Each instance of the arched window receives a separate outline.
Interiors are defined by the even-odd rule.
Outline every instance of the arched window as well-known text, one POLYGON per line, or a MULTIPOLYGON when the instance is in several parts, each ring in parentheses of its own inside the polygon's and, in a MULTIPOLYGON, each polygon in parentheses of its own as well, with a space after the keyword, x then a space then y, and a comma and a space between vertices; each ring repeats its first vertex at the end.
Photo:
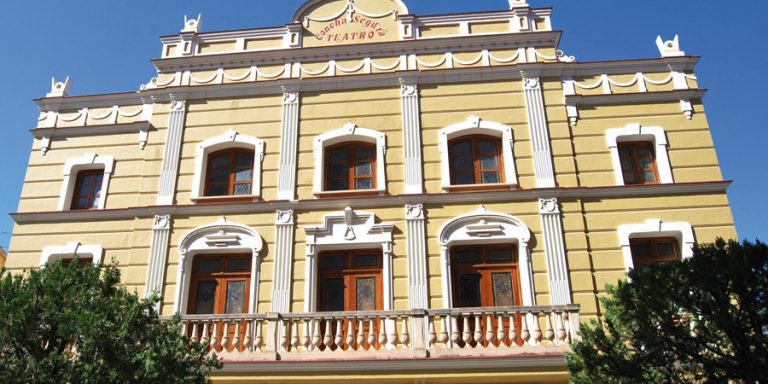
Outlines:
POLYGON ((325 153, 325 191, 365 190, 376 189, 376 150, 375 145, 369 143, 359 142, 347 142, 335 145, 326 148, 325 153))
POLYGON ((471 135, 457 138, 449 141, 449 155, 451 178, 451 185, 493 184, 504 183, 503 158, 500 138, 486 135, 471 135))
POLYGON ((253 195, 252 191, 254 170, 254 150, 242 149, 236 149, 227 149, 212 153, 208 157, 206 176, 205 196, 234 196, 253 195))

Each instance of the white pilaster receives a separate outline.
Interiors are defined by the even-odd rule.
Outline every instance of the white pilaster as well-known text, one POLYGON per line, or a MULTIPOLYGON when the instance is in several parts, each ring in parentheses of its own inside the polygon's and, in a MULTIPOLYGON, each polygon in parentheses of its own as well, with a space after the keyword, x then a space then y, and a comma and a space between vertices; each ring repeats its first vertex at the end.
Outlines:
MULTIPOLYGON (((145 298, 156 292, 163 295, 163 286, 165 279, 165 273, 168 254, 169 250, 170 228, 171 215, 155 215, 154 220, 148 265, 148 271, 145 289, 145 298)), ((156 307, 160 307, 158 302, 156 307)))
POLYGON ((291 209, 284 211, 277 211, 276 217, 275 263, 273 280, 272 309, 273 312, 286 313, 290 312, 291 296, 292 270, 295 228, 294 223, 294 213, 291 209))
POLYGON ((528 77, 523 79, 524 91, 527 112, 533 150, 533 157, 537 188, 551 188, 556 187, 553 167, 553 163, 548 124, 545 109, 539 77, 528 77))
POLYGON ((186 113, 186 100, 174 100, 171 105, 168 128, 165 144, 161 174, 157 199, 157 205, 172 205, 174 201, 182 141, 183 131, 186 113))
POLYGON ((558 201, 555 197, 551 199, 540 199, 540 212, 547 264, 548 275, 549 279, 551 302, 552 305, 562 305, 571 304, 570 285, 569 275, 567 266, 562 217, 558 201))
POLYGON ((281 130, 281 137, 280 160, 277 198, 280 200, 294 200, 296 195, 297 154, 298 146, 299 104, 299 93, 293 90, 284 89, 283 98, 283 106, 281 130))
POLYGON ((405 189, 405 194, 420 194, 424 192, 423 187, 422 154, 420 118, 419 91, 416 84, 401 79, 402 116, 403 126, 405 189))
POLYGON ((406 231, 408 270, 409 294, 409 307, 412 309, 427 309, 429 308, 426 242, 425 217, 423 205, 406 205, 406 231))

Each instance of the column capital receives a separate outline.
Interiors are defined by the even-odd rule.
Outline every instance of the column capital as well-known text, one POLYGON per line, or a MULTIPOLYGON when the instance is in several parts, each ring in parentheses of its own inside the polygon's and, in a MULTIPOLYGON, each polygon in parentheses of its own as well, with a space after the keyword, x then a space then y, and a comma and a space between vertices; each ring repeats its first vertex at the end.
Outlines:
POLYGON ((170 215, 155 215, 154 217, 153 230, 166 230, 170 229, 170 222, 171 218, 170 215))
POLYGON ((545 214, 560 214, 561 212, 559 207, 559 203, 557 198, 549 198, 547 199, 543 198, 539 198, 540 208, 540 214, 544 215, 545 214))
POLYGON ((406 220, 424 220, 425 218, 424 212, 424 208, 422 204, 415 205, 406 205, 405 210, 406 208, 406 220))
POLYGON ((276 211, 276 224, 279 225, 293 225, 294 223, 294 211, 292 210, 280 210, 276 211))

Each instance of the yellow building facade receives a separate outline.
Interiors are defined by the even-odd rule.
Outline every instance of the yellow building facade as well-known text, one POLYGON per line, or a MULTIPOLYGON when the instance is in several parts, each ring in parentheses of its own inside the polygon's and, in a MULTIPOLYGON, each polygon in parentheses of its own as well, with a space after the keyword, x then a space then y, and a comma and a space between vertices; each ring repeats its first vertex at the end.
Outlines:
POLYGON ((580 62, 558 50, 560 32, 552 30, 551 9, 533 9, 523 0, 510 0, 508 9, 490 12, 423 16, 412 15, 401 0, 310 0, 297 10, 291 23, 281 27, 201 33, 201 19, 188 19, 179 34, 162 37, 162 56, 153 62, 159 73, 138 92, 69 97, 69 81, 53 82, 51 92, 37 101, 40 112, 6 266, 13 272, 77 255, 95 263, 118 262, 125 286, 142 294, 162 293, 161 315, 182 314, 189 338, 209 344, 225 362, 214 382, 332 382, 413 383, 568 382, 563 354, 577 337, 578 323, 601 316, 597 297, 635 266, 689 256, 694 243, 737 237, 726 193, 729 184, 721 175, 694 71, 698 58, 684 54, 676 39, 657 42, 661 58, 603 62, 580 62))

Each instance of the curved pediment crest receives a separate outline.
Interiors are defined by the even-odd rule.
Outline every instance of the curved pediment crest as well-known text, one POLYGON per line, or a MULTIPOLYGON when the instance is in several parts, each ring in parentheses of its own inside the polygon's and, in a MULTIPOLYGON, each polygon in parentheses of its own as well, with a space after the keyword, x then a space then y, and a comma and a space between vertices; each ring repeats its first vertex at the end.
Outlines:
POLYGON ((245 225, 229 222, 223 218, 216 222, 198 227, 186 234, 181 241, 179 247, 180 253, 184 255, 191 251, 200 252, 215 252, 220 249, 250 251, 257 255, 263 249, 263 241, 260 235, 256 231, 245 225))
POLYGON ((447 246, 448 244, 469 243, 480 241, 507 240, 514 239, 527 244, 530 239, 530 230, 521 220, 513 216, 501 213, 493 212, 487 210, 482 206, 477 211, 451 219, 441 229, 439 233, 439 240, 442 245, 447 246))
POLYGON ((328 46, 395 41, 400 40, 400 23, 397 16, 408 14, 408 10, 405 4, 399 0, 310 0, 298 9, 294 17, 294 22, 302 24, 304 31, 304 47, 321 46, 328 46))

